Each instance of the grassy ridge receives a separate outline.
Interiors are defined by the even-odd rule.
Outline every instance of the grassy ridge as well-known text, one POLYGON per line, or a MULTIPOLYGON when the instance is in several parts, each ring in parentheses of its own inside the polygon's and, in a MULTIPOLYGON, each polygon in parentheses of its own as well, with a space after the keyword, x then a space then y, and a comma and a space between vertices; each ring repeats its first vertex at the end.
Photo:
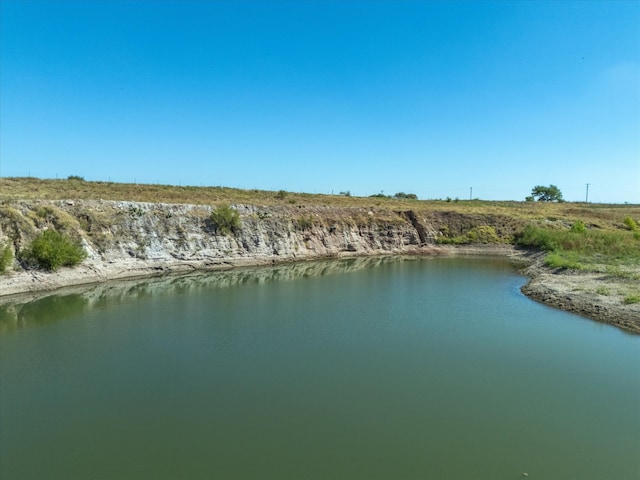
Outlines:
POLYGON ((261 205, 293 205, 351 207, 367 207, 376 206, 395 210, 410 209, 417 211, 450 211, 471 214, 507 214, 513 218, 540 221, 562 221, 571 222, 581 218, 586 224, 605 228, 619 226, 627 215, 640 221, 640 205, 621 205, 570 203, 464 200, 421 200, 372 196, 366 197, 259 190, 247 190, 224 187, 205 187, 105 182, 97 181, 45 179, 30 177, 16 178, 0 178, 0 203, 21 200, 103 199, 161 203, 218 205, 239 203, 261 205))
MULTIPOLYGON (((543 249, 548 252, 547 265, 554 267, 599 271, 605 270, 625 276, 627 270, 640 270, 640 234, 637 230, 637 224, 640 220, 640 205, 612 205, 577 203, 494 201, 423 200, 374 196, 362 197, 298 193, 285 191, 245 190, 222 187, 204 187, 116 183, 84 181, 80 177, 63 180, 29 178, 0 178, 0 214, 7 216, 14 213, 11 204, 23 200, 32 201, 73 199, 94 200, 123 200, 140 202, 211 205, 218 207, 233 204, 275 205, 292 207, 330 207, 350 209, 349 219, 359 210, 361 217, 367 219, 367 210, 375 210, 377 218, 398 218, 397 214, 411 210, 440 230, 439 243, 490 243, 511 242, 543 249)), ((306 211, 296 209, 294 215, 302 215, 306 211)), ((330 211, 322 215, 333 215, 330 211)))

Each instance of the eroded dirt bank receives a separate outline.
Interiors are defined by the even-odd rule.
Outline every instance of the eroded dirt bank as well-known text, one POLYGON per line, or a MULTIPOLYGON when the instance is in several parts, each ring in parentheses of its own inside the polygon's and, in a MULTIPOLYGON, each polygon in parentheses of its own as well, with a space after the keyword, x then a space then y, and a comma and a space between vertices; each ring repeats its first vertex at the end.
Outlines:
POLYGON ((52 228, 80 239, 88 257, 78 267, 61 269, 52 273, 23 269, 17 260, 9 271, 0 277, 0 302, 7 302, 10 295, 27 292, 46 292, 63 287, 121 279, 258 265, 267 265, 323 258, 398 255, 498 255, 520 260, 531 280, 522 291, 535 300, 640 334, 640 305, 623 303, 624 280, 593 274, 573 274, 548 270, 543 265, 541 255, 518 250, 508 245, 482 244, 459 247, 440 245, 442 238, 460 237, 472 232, 491 235, 487 240, 508 242, 521 225, 511 217, 491 215, 465 215, 442 212, 417 213, 379 208, 345 208, 310 206, 279 206, 233 205, 241 217, 241 227, 233 234, 221 234, 211 220, 212 207, 201 205, 181 205, 93 200, 83 201, 63 201, 15 202, 0 209, 0 245, 10 245, 14 253, 20 251, 42 230, 52 228))

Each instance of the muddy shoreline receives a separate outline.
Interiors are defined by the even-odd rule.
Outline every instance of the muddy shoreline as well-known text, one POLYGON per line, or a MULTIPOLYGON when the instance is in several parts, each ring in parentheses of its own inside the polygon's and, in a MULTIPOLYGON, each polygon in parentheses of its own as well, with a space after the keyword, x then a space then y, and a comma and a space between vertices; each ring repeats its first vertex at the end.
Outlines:
POLYGON ((395 252, 369 252, 363 255, 346 254, 335 256, 319 256, 299 258, 268 259, 248 258, 244 259, 187 261, 177 260, 169 261, 140 260, 136 259, 106 262, 90 260, 75 268, 67 268, 51 273, 36 271, 13 272, 0 277, 0 303, 20 303, 61 292, 75 286, 87 286, 121 280, 147 279, 192 273, 218 271, 283 264, 302 263, 306 261, 361 257, 406 256, 454 256, 458 255, 503 257, 518 263, 522 273, 530 279, 521 289, 523 293, 535 301, 619 328, 630 333, 640 334, 640 304, 625 304, 620 292, 626 280, 601 274, 552 270, 544 266, 544 254, 507 245, 478 245, 474 246, 428 246, 395 252))

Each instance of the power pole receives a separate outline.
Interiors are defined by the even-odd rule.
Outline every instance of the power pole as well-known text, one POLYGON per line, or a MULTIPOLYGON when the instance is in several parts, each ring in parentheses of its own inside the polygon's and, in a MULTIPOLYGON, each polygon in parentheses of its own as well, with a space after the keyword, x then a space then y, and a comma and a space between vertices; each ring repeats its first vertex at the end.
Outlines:
POLYGON ((471 202, 472 198, 472 187, 470 187, 470 197, 469 199, 471 202))
POLYGON ((587 183, 586 186, 586 196, 585 203, 588 203, 588 199, 589 185, 591 184, 587 183))

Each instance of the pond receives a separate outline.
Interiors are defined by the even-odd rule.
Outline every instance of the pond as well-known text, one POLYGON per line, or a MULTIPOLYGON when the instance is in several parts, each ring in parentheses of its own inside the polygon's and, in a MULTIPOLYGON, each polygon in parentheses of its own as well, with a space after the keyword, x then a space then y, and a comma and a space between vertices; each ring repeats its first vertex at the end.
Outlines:
POLYGON ((483 258, 370 258, 315 262, 85 287, 27 301, 3 298, 0 307, 0 478, 184 479, 517 479, 527 473, 531 479, 637 479, 640 473, 640 337, 528 300, 519 290, 526 280, 508 261, 483 258))

